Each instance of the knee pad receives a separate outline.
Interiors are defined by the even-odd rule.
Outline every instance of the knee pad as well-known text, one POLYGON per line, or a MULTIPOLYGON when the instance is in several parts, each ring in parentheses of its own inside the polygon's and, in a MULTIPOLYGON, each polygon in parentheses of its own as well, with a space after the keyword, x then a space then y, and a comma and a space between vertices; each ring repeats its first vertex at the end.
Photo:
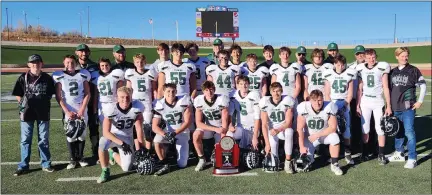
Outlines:
POLYGON ((329 134, 327 138, 329 139, 329 144, 332 145, 338 145, 340 142, 339 136, 335 133, 330 133, 332 134, 329 134))

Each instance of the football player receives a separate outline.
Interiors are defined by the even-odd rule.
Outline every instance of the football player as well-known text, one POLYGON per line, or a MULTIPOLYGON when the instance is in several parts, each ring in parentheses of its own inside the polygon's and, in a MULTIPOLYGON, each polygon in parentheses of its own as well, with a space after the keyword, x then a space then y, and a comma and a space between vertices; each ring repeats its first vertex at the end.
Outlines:
MULTIPOLYGON (((151 124, 153 116, 152 106, 153 98, 157 93, 156 71, 152 68, 148 69, 145 69, 144 66, 146 63, 146 57, 142 54, 137 54, 133 57, 135 68, 126 70, 125 74, 126 86, 132 89, 132 99, 140 101, 144 106, 143 118, 144 122, 143 126, 144 128, 145 148, 149 150, 151 149, 151 140, 152 142, 151 133, 151 124)), ((138 140, 134 139, 135 147, 137 148, 138 140)), ((134 138, 135 138, 136 134, 134 134, 134 138)))
POLYGON ((233 44, 229 50, 230 52, 231 60, 227 63, 230 65, 238 65, 239 67, 243 67, 245 63, 246 62, 242 62, 241 59, 242 53, 243 55, 242 49, 239 45, 235 44, 233 44))
POLYGON ((284 146, 285 154, 285 166, 284 168, 287 173, 293 173, 293 161, 291 161, 291 157, 293 145, 293 134, 294 132, 292 128, 293 118, 293 112, 295 101, 291 96, 282 96, 283 89, 281 84, 277 82, 270 84, 270 92, 271 96, 266 96, 261 99, 259 103, 259 106, 261 110, 262 130, 263 135, 265 142, 265 151, 267 155, 270 153, 277 157, 279 155, 278 151, 279 147, 279 139, 285 140, 284 146))
POLYGON ((156 101, 154 109, 154 116, 152 126, 153 130, 156 134, 154 140, 156 153, 163 165, 154 175, 158 176, 169 172, 169 166, 166 158, 166 154, 164 146, 166 144, 175 144, 177 152, 177 164, 179 168, 186 168, 189 155, 189 140, 190 136, 189 132, 189 128, 191 121, 192 104, 190 97, 187 95, 176 96, 177 86, 172 83, 164 84, 164 97, 161 99, 156 101), (166 122, 166 129, 164 130, 159 127, 159 123, 162 117, 166 122))
POLYGON ((218 54, 219 65, 214 64, 210 65, 206 68, 207 80, 216 83, 216 89, 215 93, 218 95, 224 95, 230 97, 234 96, 235 88, 235 83, 236 78, 240 71, 239 66, 233 65, 229 65, 228 62, 230 58, 229 52, 225 50, 220 50, 218 54))
POLYGON ((207 58, 210 60, 211 60, 211 64, 215 64, 218 65, 219 63, 218 56, 217 58, 219 51, 224 50, 224 44, 222 40, 218 38, 213 41, 213 50, 212 54, 209 54, 207 58))
POLYGON ((387 62, 378 62, 376 52, 374 49, 368 49, 365 51, 366 63, 357 66, 357 69, 360 76, 359 79, 359 83, 357 95, 357 112, 361 117, 363 133, 363 150, 362 156, 363 160, 368 160, 368 153, 367 144, 369 140, 370 123, 372 112, 374 117, 375 127, 378 137, 379 152, 378 157, 378 161, 380 165, 385 165, 387 162, 385 155, 384 157, 385 137, 384 133, 382 130, 379 122, 383 114, 387 116, 392 114, 391 106, 388 76, 391 68, 387 62), (385 104, 385 113, 383 113, 383 108, 385 104), (382 96, 384 93, 385 103, 382 96))
POLYGON ((332 64, 334 63, 334 59, 339 52, 338 47, 339 46, 335 43, 330 43, 327 48, 327 52, 328 56, 324 61, 324 63, 328 63, 332 64))
POLYGON ((260 130, 260 111, 259 107, 260 95, 257 91, 251 91, 249 87, 250 81, 248 77, 243 75, 240 75, 237 80, 238 89, 234 96, 234 99, 231 100, 233 106, 237 112, 235 112, 236 124, 230 123, 230 128, 226 135, 233 137, 237 140, 240 139, 240 148, 245 149, 251 149, 251 145, 254 150, 258 150, 258 138, 260 130))
POLYGON ((346 122, 345 127, 343 134, 345 147, 345 159, 348 164, 355 164, 351 156, 351 149, 350 145, 351 131, 350 103, 352 99, 353 95, 353 81, 357 75, 357 71, 355 69, 347 68, 346 62, 346 58, 341 54, 337 54, 334 59, 334 69, 329 69, 324 72, 325 87, 324 94, 324 101, 331 101, 335 103, 339 111, 342 111, 344 115, 343 116, 346 122))
POLYGON ((322 93, 324 90, 324 85, 323 74, 325 70, 334 68, 333 67, 333 65, 329 63, 325 63, 323 64, 324 55, 324 51, 321 49, 317 49, 317 48, 312 51, 311 58, 314 64, 309 64, 305 65, 305 70, 303 78, 305 85, 304 96, 304 100, 306 100, 307 101, 309 97, 309 93, 313 90, 317 89, 321 91, 322 93))
POLYGON ((281 47, 279 50, 279 55, 281 62, 280 64, 274 64, 270 67, 271 83, 278 82, 282 84, 283 90, 282 88, 283 94, 281 95, 288 95, 295 99, 296 99, 300 92, 301 86, 301 67, 296 63, 289 63, 289 58, 291 54, 291 50, 287 47, 281 47))
POLYGON ((195 65, 191 63, 186 63, 182 61, 183 54, 185 53, 185 49, 183 45, 178 43, 174 43, 171 48, 171 52, 173 57, 172 61, 162 64, 161 67, 158 78, 158 99, 163 98, 163 87, 165 83, 173 83, 177 85, 177 91, 178 95, 186 95, 191 96, 192 100, 196 95, 196 74, 195 76, 196 69, 195 65))
POLYGON ((340 144, 339 146, 340 140, 336 132, 337 123, 336 119, 337 107, 333 102, 324 101, 323 93, 319 90, 313 90, 310 94, 310 99, 299 104, 297 107, 298 116, 297 121, 297 130, 299 137, 299 141, 300 153, 303 154, 307 153, 310 162, 308 166, 312 164, 314 160, 314 153, 317 146, 321 144, 330 145, 329 147, 331 158, 331 171, 337 175, 341 175, 344 173, 340 168, 338 161, 339 152, 340 144))
POLYGON ((198 56, 199 48, 197 44, 195 43, 188 43, 185 49, 188 54, 189 54, 190 58, 187 58, 183 59, 183 62, 191 63, 195 65, 196 69, 196 85, 197 95, 198 95, 202 94, 201 87, 202 83, 207 80, 205 71, 206 67, 210 64, 210 60, 205 57, 200 57, 198 56))
POLYGON ((113 64, 113 69, 121 69, 124 73, 127 69, 134 68, 134 67, 133 63, 126 61, 126 49, 121 45, 115 45, 113 48, 113 55, 115 60, 115 64, 113 64))
POLYGON ((246 58, 247 62, 246 66, 241 67, 240 70, 240 74, 248 77, 250 81, 250 83, 249 87, 250 91, 258 92, 261 96, 261 97, 266 95, 268 87, 267 78, 269 73, 269 69, 264 66, 258 66, 257 68, 257 56, 254 54, 248 54, 246 58))
MULTIPOLYGON (((165 43, 160 43, 157 48, 157 52, 159 56, 159 59, 156 59, 154 63, 151 65, 150 65, 158 74, 160 71, 160 69, 163 64, 168 62, 170 61, 169 54, 170 56, 169 50, 169 46, 165 43)), ((149 66, 148 69, 150 68, 149 66)))
POLYGON ((97 86, 96 92, 95 93, 99 101, 98 105, 99 109, 99 120, 102 124, 104 116, 103 111, 105 107, 112 107, 115 105, 117 96, 116 93, 118 88, 124 85, 124 72, 120 69, 112 69, 110 60, 103 57, 99 59, 99 71, 94 73, 92 76, 93 83, 97 86))
POLYGON ((193 134, 193 141, 197 154, 199 158, 199 161, 194 171, 200 171, 204 168, 206 161, 203 150, 203 141, 207 143, 206 139, 207 140, 214 138, 216 143, 219 142, 220 138, 226 135, 228 128, 229 120, 229 112, 230 100, 228 96, 224 95, 216 95, 215 92, 216 89, 214 83, 210 81, 205 81, 202 86, 203 95, 200 95, 195 98, 193 104, 196 110, 195 115, 197 128, 193 134))
MULTIPOLYGON (((64 124, 70 119, 80 118, 85 120, 85 124, 88 124, 88 117, 87 108, 90 98, 90 92, 89 83, 91 76, 89 72, 86 69, 76 70, 76 58, 72 55, 66 55, 64 58, 63 63, 65 67, 64 71, 57 71, 53 73, 53 77, 56 89, 56 99, 62 109, 64 116, 64 124)), ((67 137, 67 143, 70 155, 70 162, 67 166, 67 169, 74 169, 78 162, 82 168, 89 164, 83 159, 85 142, 86 131, 84 130, 80 137, 74 138, 67 137)))
POLYGON ((103 134, 99 142, 99 156, 102 172, 97 182, 98 183, 106 182, 110 176, 110 170, 108 162, 108 159, 114 159, 124 172, 130 171, 133 160, 133 137, 134 125, 137 136, 139 142, 138 146, 141 146, 142 142, 142 134, 143 130, 142 126, 143 122, 143 117, 142 113, 144 109, 142 103, 136 100, 132 101, 132 89, 122 86, 116 90, 116 102, 114 106, 104 107, 103 134), (108 149, 113 149, 108 152, 108 149))
MULTIPOLYGON (((270 45, 265 45, 263 49, 263 54, 265 61, 258 65, 258 67, 263 66, 265 66, 268 70, 273 64, 277 64, 276 63, 273 59, 274 52, 274 48, 270 45)), ((269 89, 268 89, 270 85, 268 84, 267 87, 267 91, 266 96, 269 96, 269 89)), ((271 79, 268 75, 268 77, 266 77, 268 83, 271 83, 271 79)))

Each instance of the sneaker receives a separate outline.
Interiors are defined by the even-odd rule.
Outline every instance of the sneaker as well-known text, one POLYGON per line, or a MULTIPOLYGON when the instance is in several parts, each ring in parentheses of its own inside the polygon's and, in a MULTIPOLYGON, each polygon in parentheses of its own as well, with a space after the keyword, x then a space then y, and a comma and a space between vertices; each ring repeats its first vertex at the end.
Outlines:
POLYGON ((198 163, 195 169, 195 171, 198 171, 196 172, 203 170, 204 167, 206 162, 204 158, 200 158, 198 163))
POLYGON ((387 159, 391 162, 405 162, 405 158, 404 153, 403 153, 396 151, 387 159))
POLYGON ((76 161, 70 161, 70 162, 67 166, 67 168, 68 170, 73 169, 77 168, 76 167, 76 163, 77 165, 76 161))
POLYGON ((79 163, 81 167, 85 167, 89 165, 89 163, 83 159, 78 162, 79 163))
POLYGON ((153 175, 158 176, 165 174, 169 172, 169 166, 170 165, 166 164, 162 166, 161 169, 160 169, 153 175))
POLYGON ((98 180, 97 179, 97 183, 103 183, 107 181, 110 175, 110 171, 109 168, 104 168, 103 167, 102 172, 98 180))
POLYGON ((19 169, 14 172, 14 176, 19 176, 24 174, 28 171, 23 169, 19 169))
POLYGON ((412 159, 408 159, 408 160, 405 165, 404 168, 411 169, 415 168, 417 165, 417 161, 412 159))
POLYGON ((109 150, 108 148, 109 160, 109 164, 111 165, 115 165, 116 163, 116 162, 113 156, 114 152, 111 148, 109 150))
POLYGON ((343 172, 340 168, 339 164, 337 163, 333 163, 335 164, 331 164, 331 171, 335 173, 335 175, 338 175, 339 176, 343 174, 343 172))
POLYGON ((360 159, 361 159, 362 162, 365 162, 370 160, 369 156, 364 154, 362 154, 360 159))
POLYGON ((55 171, 51 166, 49 167, 43 168, 42 170, 46 172, 50 172, 50 173, 55 171))
POLYGON ((287 172, 285 173, 292 174, 294 173, 293 162, 290 160, 285 160, 285 163, 284 170, 287 172))
POLYGON ((355 163, 353 159, 352 158, 351 154, 345 153, 345 159, 346 163, 350 165, 354 165, 355 163))
POLYGON ((378 159, 379 165, 383 165, 387 164, 387 160, 385 156, 382 154, 381 153, 378 157, 378 159))

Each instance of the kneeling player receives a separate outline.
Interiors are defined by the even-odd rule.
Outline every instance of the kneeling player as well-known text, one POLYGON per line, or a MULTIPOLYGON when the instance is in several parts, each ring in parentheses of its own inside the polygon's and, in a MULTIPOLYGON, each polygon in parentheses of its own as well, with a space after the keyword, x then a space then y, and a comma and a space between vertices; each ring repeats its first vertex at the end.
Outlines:
MULTIPOLYGON (((68 123, 68 119, 74 119, 79 118, 84 119, 86 125, 88 121, 87 105, 90 98, 90 87, 89 89, 90 74, 86 69, 76 70, 76 58, 72 55, 66 55, 63 62, 65 67, 65 71, 57 71, 53 73, 53 77, 56 89, 56 98, 64 114, 64 123, 68 123)), ((67 143, 70 154, 70 162, 67 167, 67 169, 74 169, 78 161, 81 167, 87 166, 89 164, 83 159, 85 142, 86 130, 79 136, 77 137, 67 137, 67 143)))
POLYGON ((197 96, 194 100, 194 106, 196 109, 195 115, 197 128, 193 134, 193 141, 199 160, 195 171, 200 171, 204 168, 206 161, 204 156, 203 145, 203 139, 206 140, 212 139, 214 135, 216 144, 227 132, 229 120, 229 113, 228 109, 229 105, 229 100, 228 96, 224 95, 215 95, 215 86, 213 82, 209 81, 205 81, 202 86, 203 95, 197 96))
MULTIPOLYGON (((271 96, 266 96, 261 99, 259 103, 259 106, 261 110, 262 130, 263 135, 265 142, 265 149, 266 155, 272 154, 274 158, 278 158, 279 139, 285 140, 284 148, 285 152, 285 168, 284 168, 287 173, 293 173, 293 162, 291 161, 291 157, 293 145, 293 134, 294 132, 292 128, 293 116, 293 112, 295 101, 291 96, 282 96, 282 86, 279 82, 275 82, 270 85, 270 92, 271 96)), ((278 168, 277 160, 273 160, 276 161, 270 166, 278 168)), ((274 170, 267 170, 268 172, 272 172, 274 170)))
POLYGON ((179 168, 186 168, 189 155, 189 126, 191 122, 191 101, 188 95, 176 96, 177 90, 177 86, 172 83, 164 84, 163 88, 164 96, 162 99, 156 101, 154 109, 154 115, 152 128, 156 135, 154 139, 155 149, 158 156, 163 165, 155 174, 157 176, 169 172, 169 166, 166 158, 166 154, 164 144, 175 144, 177 152, 177 163, 179 168), (166 130, 161 129, 158 125, 161 119, 161 118, 166 121, 166 130))
POLYGON ((331 165, 331 170, 337 175, 342 175, 343 173, 339 166, 338 161, 339 151, 340 147, 339 143, 340 143, 339 137, 336 132, 337 123, 336 119, 337 107, 333 102, 324 102, 323 93, 319 90, 311 90, 309 101, 302 102, 297 107, 298 114, 297 123, 297 130, 299 137, 299 145, 301 154, 307 153, 310 162, 308 166, 314 162, 314 152, 316 147, 321 144, 330 145, 331 165), (302 130, 307 129, 305 132, 302 130))
POLYGON ((130 171, 133 160, 133 128, 135 125, 135 129, 139 143, 138 145, 141 146, 143 141, 142 137, 143 127, 142 129, 143 119, 142 113, 145 107, 138 101, 131 101, 132 90, 124 86, 117 89, 117 103, 113 106, 104 108, 103 135, 100 139, 99 144, 99 154, 100 164, 102 168, 102 172, 100 177, 97 181, 97 183, 102 183, 107 181, 110 175, 110 171, 108 166, 108 157, 112 157, 121 167, 123 171, 130 171), (110 148, 116 148, 118 152, 110 152, 110 154, 106 151, 110 148))

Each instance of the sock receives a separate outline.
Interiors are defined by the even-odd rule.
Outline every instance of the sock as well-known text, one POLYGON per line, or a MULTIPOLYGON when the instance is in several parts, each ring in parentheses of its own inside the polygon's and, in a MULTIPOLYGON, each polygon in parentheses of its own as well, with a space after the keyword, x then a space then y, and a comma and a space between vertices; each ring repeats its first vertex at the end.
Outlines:
POLYGON ((384 153, 384 147, 379 146, 379 155, 383 155, 384 153))
POLYGON ((93 157, 99 158, 98 157, 98 150, 99 140, 98 136, 91 136, 90 140, 92 145, 92 151, 93 157))
POLYGON ((345 154, 350 155, 351 155, 351 149, 350 145, 345 145, 345 154))
POLYGON ((77 141, 77 145, 78 153, 77 157, 79 160, 83 160, 84 153, 85 141, 85 140, 81 141, 77 141))
POLYGON ((367 156, 369 152, 368 149, 368 143, 363 143, 363 149, 362 154, 365 156, 367 156))
POLYGON ((332 164, 337 164, 338 162, 338 158, 333 158, 332 156, 331 161, 332 164))
POLYGON ((75 147, 75 142, 68 142, 67 140, 68 151, 69 149, 70 159, 71 161, 75 161, 76 160, 75 155, 75 149, 74 145, 75 147))

